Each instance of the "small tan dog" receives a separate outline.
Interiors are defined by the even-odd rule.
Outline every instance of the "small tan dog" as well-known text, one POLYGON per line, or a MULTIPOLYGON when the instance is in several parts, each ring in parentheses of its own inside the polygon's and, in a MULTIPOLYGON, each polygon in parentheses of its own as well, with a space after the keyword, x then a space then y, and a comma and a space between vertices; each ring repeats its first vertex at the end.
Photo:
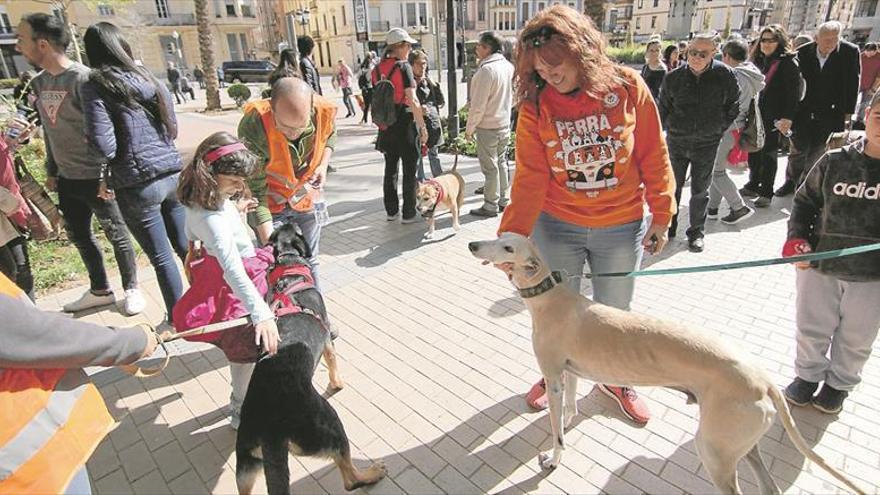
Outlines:
POLYGON ((854 483, 812 451, 797 429, 783 396, 764 371, 748 361, 747 355, 734 352, 725 342, 705 331, 698 331, 672 322, 649 318, 593 302, 571 289, 560 272, 551 272, 530 239, 517 234, 505 233, 495 240, 468 243, 471 253, 486 264, 492 263, 507 273, 531 314, 533 323, 533 348, 547 387, 553 452, 539 456, 540 467, 552 470, 559 465, 564 447, 564 431, 577 413, 576 395, 578 378, 620 386, 663 386, 683 392, 700 407, 699 428, 694 438, 697 452, 713 483, 723 494, 741 493, 736 472, 738 461, 744 457, 755 473, 761 493, 780 493, 761 456, 757 443, 773 423, 774 415, 778 412, 785 430, 799 452, 857 493, 863 493, 854 483))
POLYGON ((432 238, 435 228, 435 212, 444 208, 451 212, 454 230, 458 231, 461 227, 459 222, 460 210, 464 203, 464 179, 457 171, 458 155, 456 155, 454 164, 451 170, 437 177, 419 183, 416 196, 418 212, 428 221, 428 231, 425 237, 432 238))

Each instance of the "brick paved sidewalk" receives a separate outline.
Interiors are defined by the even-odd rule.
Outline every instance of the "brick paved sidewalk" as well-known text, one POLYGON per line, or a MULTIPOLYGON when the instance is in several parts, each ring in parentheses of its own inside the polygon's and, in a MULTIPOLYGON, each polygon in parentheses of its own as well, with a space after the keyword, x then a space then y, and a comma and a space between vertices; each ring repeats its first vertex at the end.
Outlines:
MULTIPOLYGON (((625 422, 613 403, 581 380, 580 413, 566 439, 569 444, 561 467, 548 475, 538 470, 537 453, 550 448, 548 417, 528 410, 521 396, 539 376, 531 349, 529 316, 503 274, 472 259, 465 245, 470 241, 494 237, 498 219, 478 220, 464 215, 462 233, 452 237, 449 215, 440 217, 435 241, 421 239, 426 226, 386 222, 381 203, 381 157, 369 149, 370 133, 349 125, 333 162, 340 170, 327 184, 333 220, 321 240, 322 281, 330 315, 341 334, 337 347, 346 387, 330 399, 343 421, 359 465, 382 459, 390 469, 388 478, 364 493, 715 493, 694 452, 697 406, 686 405, 683 395, 662 389, 642 389, 655 418, 642 429, 625 422)), ((234 493, 234 433, 225 417, 230 389, 228 369, 221 351, 185 343, 162 376, 139 380, 112 370, 92 370, 118 425, 98 449, 88 465, 96 493, 234 493)), ((724 334, 729 342, 745 346, 782 386, 791 379, 794 351, 794 268, 781 266, 715 273, 639 279, 633 310, 676 320, 724 334)), ((866 368, 864 380, 836 419, 806 408, 794 411, 799 428, 816 451, 874 493, 880 489, 880 433, 875 425, 880 406, 880 361, 873 359, 866 368)), ((733 228, 710 221, 706 253, 690 254, 680 239, 648 265, 660 268, 776 256, 783 241, 789 198, 733 228)), ((760 445, 775 479, 785 493, 826 493, 840 491, 829 476, 799 455, 777 421, 760 445)), ((344 492, 339 473, 326 459, 290 458, 293 493, 344 492)), ((161 302, 155 280, 144 275, 150 306, 146 318, 158 323, 161 302)), ((467 158, 460 165, 471 192, 480 182, 479 166, 467 158)), ((83 318, 115 325, 132 321, 113 311, 100 311, 83 318)), ((40 306, 54 310, 82 288, 43 299, 40 306)), ((757 491, 751 472, 742 464, 741 483, 746 492, 757 491)), ((327 385, 326 369, 320 365, 315 380, 320 391, 327 385)), ((469 194, 465 211, 480 203, 469 194)))

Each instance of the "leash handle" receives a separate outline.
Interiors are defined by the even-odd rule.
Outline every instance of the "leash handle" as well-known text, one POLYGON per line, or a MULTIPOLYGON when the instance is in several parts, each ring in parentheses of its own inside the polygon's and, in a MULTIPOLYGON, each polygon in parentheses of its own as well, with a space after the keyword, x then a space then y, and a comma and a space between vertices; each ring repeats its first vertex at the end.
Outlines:
POLYGON ((875 243, 862 246, 791 256, 730 263, 650 270, 639 270, 627 272, 589 273, 579 275, 565 274, 569 278, 587 278, 585 279, 622 277, 629 278, 647 276, 653 276, 730 270, 761 266, 768 266, 780 264, 791 264, 803 261, 814 261, 847 256, 880 250, 880 243, 875 243))

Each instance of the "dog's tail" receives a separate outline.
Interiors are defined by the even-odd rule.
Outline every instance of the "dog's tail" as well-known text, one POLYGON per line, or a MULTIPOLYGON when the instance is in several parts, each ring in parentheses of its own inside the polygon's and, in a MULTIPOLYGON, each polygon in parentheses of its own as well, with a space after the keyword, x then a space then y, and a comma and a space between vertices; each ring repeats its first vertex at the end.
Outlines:
POLYGON ((455 148, 454 161, 453 168, 452 166, 451 172, 455 172, 457 168, 459 159, 459 152, 458 148, 455 148))
POLYGON ((795 423, 786 400, 776 386, 771 384, 768 388, 768 394, 777 410, 785 430, 788 434, 794 445, 800 453, 823 469, 856 493, 862 495, 866 494, 856 484, 845 475, 830 465, 820 456, 813 451, 802 436, 795 423))

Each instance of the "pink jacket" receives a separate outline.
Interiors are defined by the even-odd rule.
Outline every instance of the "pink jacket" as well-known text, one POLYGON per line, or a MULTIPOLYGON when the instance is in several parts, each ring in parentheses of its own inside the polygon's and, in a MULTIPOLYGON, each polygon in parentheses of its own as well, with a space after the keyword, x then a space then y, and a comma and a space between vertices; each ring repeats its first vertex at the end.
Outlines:
POLYGON ((21 194, 20 186, 16 177, 14 167, 13 154, 4 140, 0 139, 0 186, 8 190, 18 200, 18 209, 6 215, 18 226, 24 228, 27 226, 27 218, 31 212, 25 200, 21 194))

